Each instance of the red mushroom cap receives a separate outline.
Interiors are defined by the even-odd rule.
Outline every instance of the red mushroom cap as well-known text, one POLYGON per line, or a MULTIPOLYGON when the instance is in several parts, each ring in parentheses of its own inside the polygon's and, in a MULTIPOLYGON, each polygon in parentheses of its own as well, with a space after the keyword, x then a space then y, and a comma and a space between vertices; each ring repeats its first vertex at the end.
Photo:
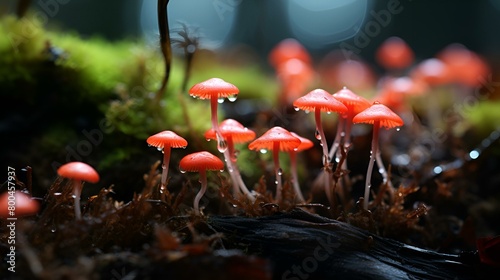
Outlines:
POLYGON ((413 62, 414 58, 414 53, 413 51, 404 40, 398 37, 390 37, 383 42, 381 46, 377 49, 376 58, 380 65, 381 65, 388 69, 402 69, 408 67, 413 62))
POLYGON ((317 108, 320 108, 321 111, 343 113, 347 112, 347 107, 341 102, 334 98, 331 94, 326 91, 322 89, 316 89, 311 91, 305 95, 297 99, 293 102, 293 106, 300 109, 309 111, 313 111, 317 108))
POLYGON ((281 127, 276 126, 270 129, 261 136, 249 144, 249 149, 254 150, 259 150, 264 149, 269 150, 273 150, 275 141, 279 143, 279 150, 284 151, 290 151, 295 149, 302 143, 299 139, 295 137, 287 130, 281 127))
POLYGON ((174 132, 172 131, 166 130, 161 132, 160 132, 149 137, 146 140, 149 145, 159 148, 164 148, 165 146, 169 146, 173 148, 179 148, 186 147, 188 143, 185 139, 178 135, 174 132))
POLYGON ((5 218, 10 218, 28 216, 33 215, 37 213, 40 207, 38 202, 34 200, 28 195, 20 191, 14 191, 15 210, 11 211, 10 212, 8 208, 9 204, 9 197, 11 196, 8 192, 4 192, 0 197, 0 217, 5 218))
MULTIPOLYGON (((219 128, 223 137, 227 138, 230 136, 234 143, 242 143, 250 141, 256 137, 255 132, 245 127, 237 121, 233 119, 226 119, 220 123, 219 128)), ((206 139, 217 139, 215 132, 212 127, 211 129, 207 130, 204 135, 206 139)))
POLYGON ((481 82, 477 77, 487 77, 490 71, 489 67, 483 59, 476 53, 468 49, 463 45, 457 43, 453 43, 446 47, 435 56, 448 66, 453 77, 454 82, 473 87, 479 86, 481 82))
POLYGON ((208 170, 224 170, 224 164, 221 159, 217 157, 209 152, 205 151, 200 151, 202 152, 197 152, 187 155, 181 159, 180 164, 179 162, 179 167, 182 171, 195 172, 203 171, 208 170))
POLYGON ((354 93, 350 90, 348 88, 344 87, 344 88, 340 90, 334 94, 333 95, 334 98, 342 103, 347 107, 349 111, 351 111, 355 114, 356 114, 370 107, 370 102, 366 99, 354 93))
POLYGON ((379 122, 381 127, 391 128, 396 127, 402 126, 404 123, 402 119, 390 109, 386 106, 375 101, 374 104, 365 110, 356 115, 353 119, 353 123, 363 123, 374 124, 375 120, 379 122))
POLYGON ((58 175, 69 179, 86 181, 92 183, 97 183, 99 180, 99 175, 94 168, 87 164, 82 162, 71 162, 61 166, 57 171, 58 175))
POLYGON ((290 59, 298 59, 308 64, 311 62, 311 58, 309 54, 303 45, 299 43, 296 39, 291 38, 287 38, 278 43, 271 51, 269 55, 269 61, 272 66, 276 68, 281 64, 285 62, 290 59))
POLYGON ((205 81, 196 84, 189 90, 189 94, 194 97, 197 97, 201 99, 221 98, 233 96, 237 95, 239 93, 239 89, 234 85, 223 80, 219 78, 212 78, 205 81))
POLYGON ((296 148, 294 150, 295 152, 299 152, 310 149, 311 148, 314 146, 314 143, 310 140, 304 137, 300 136, 294 132, 290 132, 293 136, 297 138, 301 141, 300 145, 296 148))

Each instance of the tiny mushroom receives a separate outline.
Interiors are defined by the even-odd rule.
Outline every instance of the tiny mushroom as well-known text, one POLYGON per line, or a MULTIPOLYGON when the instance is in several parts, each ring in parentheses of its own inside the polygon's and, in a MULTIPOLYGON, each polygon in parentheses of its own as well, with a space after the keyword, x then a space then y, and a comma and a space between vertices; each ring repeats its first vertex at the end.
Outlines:
POLYGON ((75 217, 77 220, 81 220, 80 197, 82 190, 82 181, 93 183, 96 183, 100 180, 99 175, 94 168, 87 164, 82 162, 70 162, 65 164, 58 168, 57 172, 59 176, 69 179, 73 181, 73 189, 74 205, 75 217))
POLYGON ((186 140, 174 132, 172 131, 166 130, 150 136, 146 141, 150 146, 154 146, 164 154, 163 158, 161 183, 160 192, 163 199, 165 195, 169 164, 171 153, 171 148, 185 148, 188 144, 186 140))
POLYGON ((343 114, 347 112, 347 107, 339 101, 333 97, 330 93, 322 89, 316 89, 311 91, 305 95, 297 99, 292 103, 296 110, 301 109, 307 111, 314 111, 315 115, 316 129, 315 136, 321 143, 323 151, 323 163, 326 167, 330 161, 327 144, 322 126, 321 117, 321 112, 336 112, 340 114, 343 114))
POLYGON ((199 203, 207 189, 207 179, 206 170, 217 170, 222 171, 224 168, 224 163, 217 157, 209 152, 205 151, 200 151, 202 152, 197 152, 187 155, 180 160, 179 167, 182 172, 198 172, 200 176, 201 189, 196 196, 194 202, 194 210, 196 215, 201 215, 199 208, 199 203))
POLYGON ((286 38, 278 43, 271 51, 268 58, 270 63, 274 68, 278 68, 281 64, 291 59, 297 59, 303 61, 304 63, 311 64, 311 58, 309 53, 303 45, 295 39, 291 38, 286 38))
POLYGON ((376 58, 379 64, 388 69, 403 69, 410 66, 414 59, 414 53, 413 51, 404 40, 399 37, 393 36, 385 40, 376 51, 376 58))
POLYGON ((39 203, 31 198, 32 197, 20 191, 10 191, 0 194, 0 217, 7 219, 8 218, 17 218, 27 216, 35 215, 38 211, 40 207, 39 203))
POLYGON ((301 191, 297 173, 297 153, 303 151, 307 150, 313 147, 314 145, 312 141, 306 138, 302 137, 297 134, 293 132, 291 132, 292 135, 297 138, 301 141, 300 145, 295 149, 291 150, 288 152, 290 157, 291 169, 291 174, 293 186, 296 193, 298 199, 300 203, 304 203, 305 201, 301 191))
MULTIPOLYGON (((244 143, 252 140, 256 137, 255 132, 245 127, 240 123, 233 119, 227 119, 222 121, 219 127, 222 135, 226 139, 228 148, 224 152, 225 161, 230 175, 233 181, 233 192, 236 198, 240 193, 241 190, 252 202, 255 198, 250 192, 244 183, 236 163, 237 157, 237 152, 234 147, 234 144, 239 143, 244 143)), ((213 128, 205 131, 205 139, 216 139, 216 135, 213 128)))
POLYGON ((356 94, 350 90, 346 87, 344 87, 337 92, 333 94, 333 97, 345 105, 347 109, 347 111, 340 119, 338 126, 336 138, 330 150, 329 157, 333 158, 336 150, 341 141, 340 140, 343 131, 344 137, 344 148, 347 152, 348 147, 350 146, 350 142, 352 122, 353 117, 360 112, 370 107, 370 102, 366 99, 356 94))
POLYGON ((370 159, 366 177, 364 197, 364 209, 368 209, 368 202, 371 185, 371 176, 374 163, 376 159, 379 170, 383 177, 385 183, 389 184, 391 186, 390 190, 392 193, 392 187, 388 180, 388 176, 380 156, 378 136, 380 127, 385 127, 386 129, 403 126, 403 120, 396 114, 386 106, 375 101, 371 106, 358 114, 353 119, 353 123, 367 123, 373 125, 373 130, 370 159))
POLYGON ((223 80, 219 78, 212 78, 205 81, 198 83, 191 87, 189 93, 192 97, 196 97, 202 99, 210 99, 211 105, 211 117, 212 127, 216 133, 217 139, 217 147, 220 152, 224 152, 227 148, 227 144, 220 131, 219 127, 217 114, 218 102, 226 98, 230 101, 235 101, 239 90, 236 86, 223 80))
POLYGON ((253 141, 248 146, 250 150, 257 150, 261 151, 273 150, 273 156, 275 171, 277 189, 276 190, 276 200, 279 204, 282 199, 282 184, 281 180, 282 170, 279 163, 279 151, 290 151, 296 149, 300 145, 301 141, 297 138, 292 135, 289 131, 281 127, 275 127, 272 128, 267 131, 261 136, 253 141))

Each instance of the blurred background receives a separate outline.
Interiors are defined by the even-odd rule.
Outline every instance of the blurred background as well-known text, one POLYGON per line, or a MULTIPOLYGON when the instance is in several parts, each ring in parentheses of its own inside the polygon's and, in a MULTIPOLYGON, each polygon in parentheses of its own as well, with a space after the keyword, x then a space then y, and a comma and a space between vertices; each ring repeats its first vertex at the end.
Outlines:
MULTIPOLYGON (((375 49, 389 36, 400 36, 415 50, 418 59, 431 57, 450 43, 458 42, 492 60, 497 61, 500 38, 496 31, 500 23, 500 0, 470 1, 422 1, 400 0, 383 1, 351 0, 328 1, 280 0, 269 1, 263 0, 212 0, 208 1, 190 0, 171 0, 168 6, 170 28, 175 29, 182 22, 195 29, 201 34, 203 47, 216 48, 238 44, 244 44, 253 48, 264 59, 274 45, 285 38, 293 37, 300 40, 317 60, 343 43, 353 46, 362 45, 358 55, 369 62, 373 62, 375 49), (362 40, 359 33, 365 33, 367 40, 362 40)), ((144 38, 155 43, 158 37, 156 11, 157 1, 149 0, 106 0, 44 0, 31 2, 33 7, 47 14, 51 23, 90 36, 101 36, 108 39, 115 40, 126 38, 144 38)), ((3 0, 0 7, 3 11, 12 9, 17 0, 3 0)))

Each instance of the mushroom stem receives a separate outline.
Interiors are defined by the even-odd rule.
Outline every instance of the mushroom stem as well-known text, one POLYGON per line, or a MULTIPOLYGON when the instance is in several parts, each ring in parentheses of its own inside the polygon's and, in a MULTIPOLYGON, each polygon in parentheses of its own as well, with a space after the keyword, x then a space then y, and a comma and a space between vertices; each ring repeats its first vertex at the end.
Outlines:
POLYGON ((218 122, 217 109, 218 111, 218 101, 216 96, 212 96, 211 101, 211 117, 212 127, 215 132, 217 140, 217 148, 219 152, 224 153, 227 149, 227 143, 225 139, 223 137, 220 130, 218 122))
POLYGON ((317 132, 316 138, 320 140, 323 151, 323 163, 326 167, 330 161, 330 157, 329 157, 327 145, 325 135, 322 127, 321 116, 321 110, 318 106, 315 110, 315 116, 316 128, 317 132))
POLYGON ((163 154, 164 154, 162 166, 162 173, 160 191, 162 201, 163 200, 165 200, 166 185, 168 174, 169 164, 171 152, 171 147, 167 144, 163 149, 163 154))
POLYGON ((273 144, 273 157, 275 168, 275 181, 277 186, 276 189, 276 200, 279 204, 282 200, 282 182, 281 178, 282 172, 280 167, 279 158, 279 143, 280 142, 276 141, 273 144))
MULTIPOLYGON (((329 158, 332 159, 336 153, 341 142, 342 137, 342 133, 344 132, 345 119, 341 117, 340 117, 338 121, 338 125, 336 135, 333 143, 332 144, 329 154, 329 158)), ((337 157, 335 161, 338 162, 337 157)))
POLYGON ((315 118, 317 133, 319 137, 323 151, 323 162, 325 175, 326 175, 324 184, 325 192, 329 202, 332 207, 334 206, 334 200, 331 189, 332 183, 331 169, 330 160, 326 139, 322 126, 321 117, 321 112, 320 108, 315 108, 315 118))
POLYGON ((298 200, 301 203, 305 203, 305 200, 302 194, 299 183, 297 173, 297 153, 294 151, 289 152, 289 153, 291 165, 291 174, 293 186, 298 200))
POLYGON ((374 121, 373 126, 373 132, 371 150, 370 155, 370 159, 365 180, 364 205, 363 205, 365 210, 369 209, 368 208, 368 203, 371 185, 371 180, 372 172, 377 153, 378 153, 378 141, 380 125, 380 121, 374 121))
POLYGON ((241 175, 238 167, 236 163, 237 157, 235 153, 233 137, 232 136, 227 138, 228 149, 227 150, 227 157, 226 155, 226 151, 224 154, 227 158, 226 159, 231 166, 234 174, 235 183, 239 186, 239 188, 247 197, 251 202, 255 201, 255 197, 249 191, 241 177, 241 175))
POLYGON ((75 216, 76 220, 81 220, 81 216, 80 199, 81 194, 82 190, 82 181, 80 180, 74 180, 73 183, 73 192, 74 204, 74 208, 75 216))
POLYGON ((382 161, 380 149, 379 149, 376 154, 376 161, 379 172, 382 175, 383 179, 383 184, 387 184, 388 188, 387 189, 389 193, 391 200, 392 200, 394 192, 394 188, 391 181, 389 180, 389 176, 387 171, 382 161))
POLYGON ((200 216, 201 214, 200 210, 199 209, 199 203, 201 199, 205 193, 207 189, 207 181, 206 170, 201 170, 199 171, 200 177, 201 188, 200 190, 196 196, 194 200, 194 210, 196 215, 200 216))

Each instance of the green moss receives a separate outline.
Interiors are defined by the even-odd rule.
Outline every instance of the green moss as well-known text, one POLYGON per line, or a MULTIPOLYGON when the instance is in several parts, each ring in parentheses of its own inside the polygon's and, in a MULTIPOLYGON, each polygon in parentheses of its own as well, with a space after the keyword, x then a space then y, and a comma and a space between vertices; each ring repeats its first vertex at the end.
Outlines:
POLYGON ((473 127, 477 131, 484 136, 485 136, 492 132, 493 130, 500 129, 500 101, 483 101, 475 103, 471 106, 464 109, 462 113, 463 119, 473 127))

